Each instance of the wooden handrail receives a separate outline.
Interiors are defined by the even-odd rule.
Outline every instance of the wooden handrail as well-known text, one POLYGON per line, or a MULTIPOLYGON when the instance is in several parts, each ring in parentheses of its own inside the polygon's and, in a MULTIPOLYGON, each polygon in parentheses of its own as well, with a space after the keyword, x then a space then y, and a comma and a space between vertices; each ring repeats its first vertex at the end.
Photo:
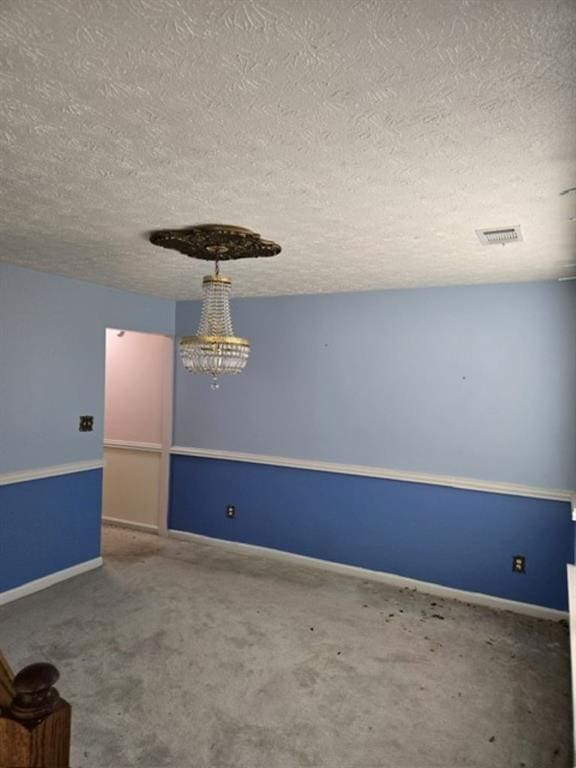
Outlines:
POLYGON ((14 697, 14 689, 13 684, 14 674, 3 653, 0 650, 0 709, 7 708, 9 707, 14 697))
POLYGON ((69 704, 62 699, 54 686, 59 678, 59 671, 51 664, 41 663, 29 665, 14 676, 4 657, 0 651, 0 758, 0 768, 69 768, 71 708, 69 704))

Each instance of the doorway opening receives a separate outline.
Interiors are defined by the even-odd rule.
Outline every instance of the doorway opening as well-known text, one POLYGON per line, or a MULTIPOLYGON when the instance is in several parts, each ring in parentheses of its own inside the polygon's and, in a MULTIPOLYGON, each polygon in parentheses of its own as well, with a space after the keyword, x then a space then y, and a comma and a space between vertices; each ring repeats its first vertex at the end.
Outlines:
POLYGON ((111 328, 106 330, 104 453, 104 468, 102 514, 103 523, 155 533, 163 533, 167 526, 170 446, 172 435, 172 403, 173 339, 169 336, 111 328))

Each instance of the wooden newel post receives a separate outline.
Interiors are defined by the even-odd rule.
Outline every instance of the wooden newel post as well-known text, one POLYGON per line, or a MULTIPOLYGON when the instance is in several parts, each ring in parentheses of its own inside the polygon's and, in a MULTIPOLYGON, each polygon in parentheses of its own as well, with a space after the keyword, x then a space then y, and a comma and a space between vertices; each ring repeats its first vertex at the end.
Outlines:
POLYGON ((58 670, 50 664, 39 663, 25 667, 13 678, 14 697, 9 707, 1 710, 0 719, 0 768, 69 768, 71 710, 70 705, 61 698, 54 686, 59 677, 58 670))

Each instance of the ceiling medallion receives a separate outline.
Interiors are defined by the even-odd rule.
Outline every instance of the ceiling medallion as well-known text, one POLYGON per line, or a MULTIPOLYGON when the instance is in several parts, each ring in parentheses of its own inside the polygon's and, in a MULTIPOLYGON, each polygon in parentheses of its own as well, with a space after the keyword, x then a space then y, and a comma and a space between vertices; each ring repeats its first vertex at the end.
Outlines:
POLYGON ((185 255, 203 260, 220 261, 273 256, 281 252, 281 246, 271 241, 263 240, 260 235, 248 229, 236 226, 219 224, 206 224, 179 229, 156 230, 150 234, 150 242, 156 245, 176 250, 185 255))
POLYGON ((245 368, 250 352, 250 341, 234 335, 230 312, 231 280, 219 274, 219 261, 273 256, 281 252, 281 247, 276 243, 262 239, 260 235, 246 228, 220 224, 207 224, 180 229, 155 230, 148 236, 152 244, 179 251, 190 257, 215 262, 215 274, 203 277, 203 299, 200 325, 196 335, 180 338, 179 351, 185 368, 191 372, 212 375, 211 389, 219 389, 218 376, 222 374, 238 374, 245 368))

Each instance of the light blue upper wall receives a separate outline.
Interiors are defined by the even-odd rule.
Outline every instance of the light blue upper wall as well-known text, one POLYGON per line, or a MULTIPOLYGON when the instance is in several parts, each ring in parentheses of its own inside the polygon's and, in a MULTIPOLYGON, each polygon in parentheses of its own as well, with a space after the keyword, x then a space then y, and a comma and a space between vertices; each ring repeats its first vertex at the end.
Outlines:
MULTIPOLYGON (((252 355, 244 374, 224 380, 219 391, 210 391, 208 378, 186 373, 179 362, 176 367, 175 444, 426 472, 555 488, 576 488, 576 292, 574 284, 533 283, 236 300, 232 303, 235 332, 252 340, 252 355)), ((176 334, 195 332, 199 318, 199 302, 179 302, 176 311, 176 334)))
POLYGON ((175 302, 130 293, 0 263, 0 473, 98 458, 102 456, 105 346, 105 327, 117 327, 140 331, 174 334, 175 302), (95 432, 79 433, 78 418, 82 413, 95 415, 95 432))

